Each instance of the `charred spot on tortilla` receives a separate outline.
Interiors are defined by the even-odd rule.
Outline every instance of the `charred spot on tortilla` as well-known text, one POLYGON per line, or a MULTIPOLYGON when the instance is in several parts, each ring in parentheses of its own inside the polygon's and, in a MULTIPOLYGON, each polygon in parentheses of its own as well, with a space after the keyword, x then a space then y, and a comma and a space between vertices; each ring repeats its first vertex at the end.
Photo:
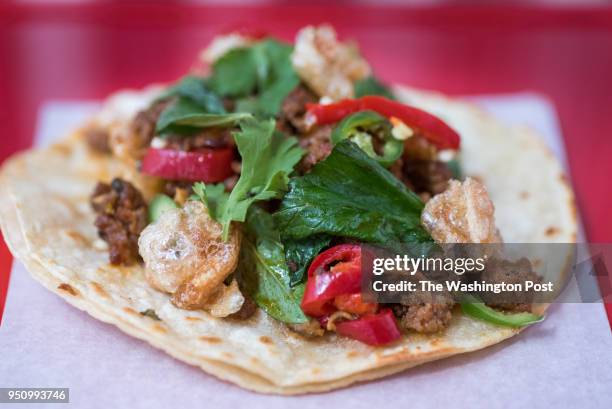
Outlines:
POLYGON ((218 344, 222 343, 222 339, 218 338, 220 337, 212 336, 201 336, 198 338, 202 341, 207 342, 213 344, 218 344))
POLYGON ((109 298, 109 295, 101 284, 97 283, 99 282, 92 281, 90 284, 91 286, 98 295, 105 298, 109 298))
POLYGON ((559 228, 558 228, 555 226, 549 226, 545 231, 545 235, 550 237, 551 236, 557 235, 559 232, 559 228))
POLYGON ((125 307, 124 306, 123 311, 131 315, 138 316, 139 313, 137 311, 130 307, 125 307))
POLYGON ((61 283, 57 288, 66 292, 73 296, 75 296, 79 295, 78 291, 75 289, 70 285, 66 283, 61 283))
POLYGON ((259 339, 261 343, 271 345, 273 344, 273 342, 271 338, 267 336, 261 336, 259 339))

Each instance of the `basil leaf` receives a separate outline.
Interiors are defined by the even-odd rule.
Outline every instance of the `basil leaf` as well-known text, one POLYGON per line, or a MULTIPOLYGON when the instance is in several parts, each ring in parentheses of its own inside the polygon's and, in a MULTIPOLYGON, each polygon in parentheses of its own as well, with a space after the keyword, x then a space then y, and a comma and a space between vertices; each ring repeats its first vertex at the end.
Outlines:
POLYGON ((274 318, 280 321, 290 323, 305 323, 307 319, 300 307, 303 290, 303 285, 293 289, 290 286, 289 272, 285 258, 285 251, 281 242, 279 233, 275 228, 272 216, 256 205, 249 209, 245 225, 245 235, 242 246, 240 262, 237 272, 237 276, 242 288, 253 299, 257 305, 274 318))
POLYGON ((429 243, 431 239, 421 225, 420 220, 423 204, 417 195, 406 188, 404 184, 373 159, 369 157, 356 145, 348 140, 337 143, 329 157, 315 165, 309 174, 292 179, 289 185, 289 191, 284 197, 279 210, 274 216, 283 237, 298 239, 321 233, 337 236, 353 238, 366 242, 386 244, 408 244, 429 243))
POLYGON ((174 97, 184 97, 189 99, 202 107, 205 112, 213 114, 222 114, 226 113, 223 103, 217 94, 211 90, 209 90, 203 78, 192 76, 184 76, 179 82, 165 90, 157 99, 159 100, 163 100, 174 97))
POLYGON ((288 239, 283 242, 285 250, 285 254, 290 274, 290 285, 293 287, 303 282, 305 273, 312 261, 321 251, 321 250, 329 245, 331 241, 331 237, 327 235, 315 235, 299 240, 288 239))
POLYGON ((389 87, 385 85, 372 75, 366 78, 355 82, 354 86, 355 96, 357 98, 364 96, 371 95, 377 95, 385 97, 391 99, 396 99, 389 87))
POLYGON ((240 120, 252 116, 247 113, 239 113, 221 114, 209 113, 200 105, 187 98, 180 98, 173 102, 162 112, 157 121, 156 128, 156 133, 163 133, 171 129, 171 127, 182 126, 186 126, 196 128, 220 126, 229 126, 237 124, 240 120))

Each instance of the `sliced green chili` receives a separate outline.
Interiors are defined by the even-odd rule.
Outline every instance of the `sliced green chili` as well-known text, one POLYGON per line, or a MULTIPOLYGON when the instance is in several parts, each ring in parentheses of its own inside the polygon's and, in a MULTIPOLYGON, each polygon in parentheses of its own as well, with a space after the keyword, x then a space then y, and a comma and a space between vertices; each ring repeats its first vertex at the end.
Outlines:
POLYGON ((543 321, 545 317, 535 314, 527 312, 513 313, 504 313, 489 307, 479 300, 472 296, 464 296, 461 306, 463 312, 471 317, 492 323, 497 325, 511 327, 522 327, 543 321))
POLYGON ((355 113, 343 119, 334 130, 331 137, 332 142, 336 144, 342 140, 349 139, 356 144, 371 157, 378 161, 383 166, 388 167, 401 157, 404 147, 404 143, 394 138, 391 134, 388 120, 375 112, 366 110, 355 113), (371 132, 382 131, 384 136, 384 144, 382 150, 382 156, 375 152, 372 140, 371 132))

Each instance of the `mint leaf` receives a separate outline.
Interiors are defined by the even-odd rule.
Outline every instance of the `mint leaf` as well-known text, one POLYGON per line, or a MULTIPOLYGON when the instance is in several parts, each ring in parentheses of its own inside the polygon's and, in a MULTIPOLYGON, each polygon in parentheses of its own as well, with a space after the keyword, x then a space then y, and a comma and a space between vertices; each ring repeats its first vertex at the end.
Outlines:
POLYGON ((275 229, 272 216, 257 206, 253 206, 249 210, 244 229, 245 235, 242 246, 240 262, 237 272, 237 277, 242 287, 261 309, 277 320, 289 323, 302 323, 308 320, 302 311, 300 305, 304 285, 291 289, 289 272, 285 258, 285 251, 281 242, 279 232, 275 229))
POLYGON ((303 154, 302 149, 297 146, 297 139, 290 137, 286 137, 281 133, 275 130, 275 120, 257 120, 253 118, 248 118, 239 123, 241 130, 234 133, 234 139, 242 159, 241 172, 240 177, 225 203, 219 220, 222 224, 224 229, 224 237, 227 238, 231 221, 243 222, 252 203, 280 197, 287 190, 288 176, 292 171, 294 167, 300 160, 303 154))
POLYGON ((284 238, 303 239, 314 234, 327 234, 336 236, 353 238, 365 242, 387 244, 414 244, 431 242, 431 238, 421 226, 420 217, 423 205, 418 196, 406 188, 404 184, 373 159, 369 157, 356 145, 347 139, 337 144, 331 154, 324 160, 315 165, 311 172, 302 177, 292 178, 289 187, 289 191, 284 197, 279 210, 274 216, 276 223, 284 238))

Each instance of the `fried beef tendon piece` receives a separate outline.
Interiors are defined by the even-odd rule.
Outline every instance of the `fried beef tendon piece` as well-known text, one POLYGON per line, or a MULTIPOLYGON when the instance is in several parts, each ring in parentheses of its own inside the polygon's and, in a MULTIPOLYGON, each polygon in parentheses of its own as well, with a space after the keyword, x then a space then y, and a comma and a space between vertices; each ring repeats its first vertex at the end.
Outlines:
POLYGON ((147 224, 147 205, 141 193, 131 183, 119 178, 114 178, 110 184, 99 182, 95 188, 90 200, 91 205, 97 216, 95 222, 98 231, 99 237, 108 243, 110 263, 116 265, 128 265, 136 263, 139 259, 138 250, 138 237, 147 224))
POLYGON ((237 286, 228 290, 221 287, 228 276, 234 272, 238 262, 241 238, 241 232, 233 226, 230 232, 229 239, 224 242, 222 225, 211 218, 203 203, 189 199, 182 209, 174 209, 163 213, 157 221, 149 225, 142 233, 139 240, 139 251, 145 263, 145 277, 152 287, 172 295, 172 303, 182 309, 207 309, 211 303, 223 302, 219 299, 219 291, 225 291, 231 296, 233 301, 228 303, 222 311, 232 313, 239 311, 244 301, 237 286))
POLYGON ((448 189, 437 195, 427 202, 421 216, 421 222, 437 243, 500 243, 501 239, 495 225, 494 206, 484 186, 473 178, 467 178, 464 182, 453 180, 449 183, 448 189))
POLYGON ((302 80, 319 96, 327 96, 335 100, 354 97, 354 88, 353 83, 368 76, 371 72, 369 65, 360 55, 355 45, 341 43, 337 39, 336 34, 332 27, 327 25, 316 27, 310 26, 303 29, 298 33, 292 58, 293 66, 302 80))

